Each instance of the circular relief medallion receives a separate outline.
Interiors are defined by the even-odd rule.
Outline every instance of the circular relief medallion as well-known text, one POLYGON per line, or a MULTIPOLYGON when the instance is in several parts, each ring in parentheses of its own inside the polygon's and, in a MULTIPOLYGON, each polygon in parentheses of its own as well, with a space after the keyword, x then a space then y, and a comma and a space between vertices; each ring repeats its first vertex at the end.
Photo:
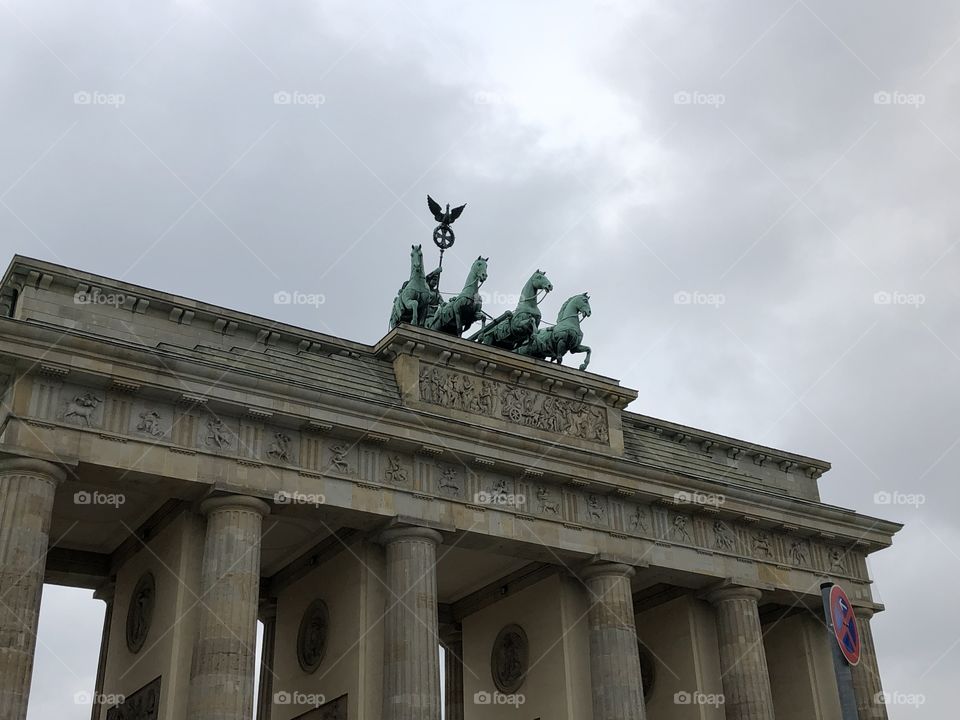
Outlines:
POLYGON ((316 599, 306 609, 300 623, 297 640, 297 653, 300 666, 306 673, 312 673, 321 665, 326 649, 329 626, 329 613, 326 603, 320 599, 316 599))
POLYGON ((130 599, 126 621, 126 641, 128 649, 133 653, 139 652, 145 641, 150 628, 155 602, 156 589, 154 575, 148 571, 142 575, 136 584, 130 599))
POLYGON ((529 643, 525 632, 519 625, 511 624, 503 628, 498 634, 493 646, 491 657, 491 672, 495 686, 501 692, 507 694, 515 693, 523 684, 528 667, 529 655, 529 643))
POLYGON ((647 647, 638 641, 642 685, 645 701, 649 701, 655 684, 656 674, 656 662, 654 656, 647 647))

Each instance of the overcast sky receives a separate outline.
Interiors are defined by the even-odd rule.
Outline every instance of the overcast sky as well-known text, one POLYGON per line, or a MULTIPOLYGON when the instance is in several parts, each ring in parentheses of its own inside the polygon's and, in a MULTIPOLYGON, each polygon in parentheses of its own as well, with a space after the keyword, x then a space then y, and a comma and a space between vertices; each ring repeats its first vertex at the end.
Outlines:
MULTIPOLYGON (((894 546, 871 559, 876 598, 889 608, 873 620, 885 689, 924 696, 925 704, 891 706, 892 719, 954 716, 960 641, 955 605, 960 588, 957 468, 960 457, 960 250, 958 243, 960 8, 955 2, 776 0, 769 2, 412 2, 75 2, 0 0, 0 260, 22 253, 372 344, 385 332, 393 293, 408 273, 410 243, 424 243, 429 267, 437 262, 424 195, 468 207, 456 226, 457 245, 446 257, 442 290, 457 291, 476 255, 489 256, 488 311, 499 312, 538 266, 556 287, 543 305, 550 320, 569 295, 589 290, 594 315, 583 324, 594 369, 640 391, 632 410, 831 460, 835 468, 821 479, 823 501, 906 523, 894 546), (275 292, 323 294, 323 305, 277 305, 275 292), (922 494, 925 504, 877 504, 876 492, 922 494)), ((83 592, 46 588, 29 720, 87 718, 90 710, 73 704, 73 693, 92 689, 102 607, 83 592)))

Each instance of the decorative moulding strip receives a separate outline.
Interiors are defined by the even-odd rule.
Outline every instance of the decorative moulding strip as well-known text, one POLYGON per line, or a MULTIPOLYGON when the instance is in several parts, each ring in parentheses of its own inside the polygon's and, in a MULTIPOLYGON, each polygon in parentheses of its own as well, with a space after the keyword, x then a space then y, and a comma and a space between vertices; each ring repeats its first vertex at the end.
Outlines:
POLYGON ((307 421, 302 427, 303 430, 308 432, 320 434, 329 432, 333 429, 333 425, 317 421, 307 421))
POLYGON ((46 363, 41 363, 39 367, 39 372, 41 375, 58 378, 67 376, 70 372, 70 368, 55 365, 46 363))

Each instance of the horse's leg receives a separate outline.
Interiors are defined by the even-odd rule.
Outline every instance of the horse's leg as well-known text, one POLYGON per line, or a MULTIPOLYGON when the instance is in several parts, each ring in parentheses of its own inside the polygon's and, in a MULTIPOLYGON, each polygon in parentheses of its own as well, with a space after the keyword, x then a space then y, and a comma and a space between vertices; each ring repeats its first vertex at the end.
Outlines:
POLYGON ((589 364, 591 356, 591 347, 580 344, 576 348, 571 351, 575 353, 579 353, 586 352, 586 357, 583 362, 579 367, 580 370, 585 370, 589 364))
POLYGON ((410 300, 410 306, 412 314, 412 318, 411 321, 414 326, 419 326, 418 319, 418 309, 419 303, 415 298, 410 300))
POLYGON ((555 361, 558 365, 561 365, 563 356, 567 353, 567 341, 565 337, 561 337, 557 342, 556 346, 555 361))

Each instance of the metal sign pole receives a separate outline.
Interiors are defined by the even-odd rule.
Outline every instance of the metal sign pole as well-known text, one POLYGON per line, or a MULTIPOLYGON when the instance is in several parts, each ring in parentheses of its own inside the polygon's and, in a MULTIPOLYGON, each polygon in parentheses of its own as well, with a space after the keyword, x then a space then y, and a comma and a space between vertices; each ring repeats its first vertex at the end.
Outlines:
POLYGON ((833 619, 831 609, 831 593, 834 583, 822 583, 821 588, 824 616, 829 634, 831 650, 840 703, 842 720, 860 720, 858 713, 856 700, 853 687, 852 670, 836 639, 833 619))

